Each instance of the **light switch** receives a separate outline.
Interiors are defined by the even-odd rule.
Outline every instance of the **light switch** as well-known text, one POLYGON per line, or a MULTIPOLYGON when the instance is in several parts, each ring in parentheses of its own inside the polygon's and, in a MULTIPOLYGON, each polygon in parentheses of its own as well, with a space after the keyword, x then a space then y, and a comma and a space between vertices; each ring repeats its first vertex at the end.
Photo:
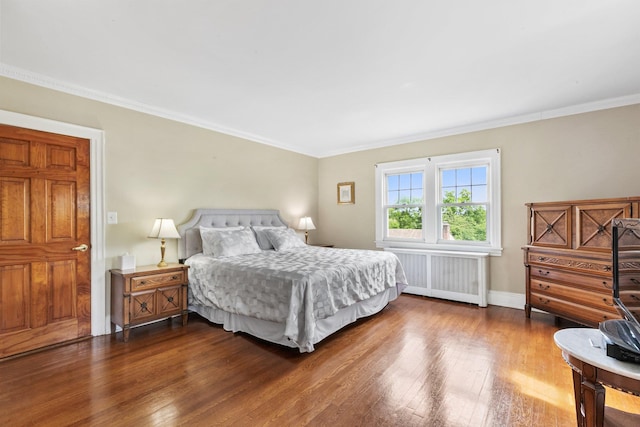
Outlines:
POLYGON ((117 212, 108 212, 107 215, 107 224, 117 224, 118 222, 117 212))

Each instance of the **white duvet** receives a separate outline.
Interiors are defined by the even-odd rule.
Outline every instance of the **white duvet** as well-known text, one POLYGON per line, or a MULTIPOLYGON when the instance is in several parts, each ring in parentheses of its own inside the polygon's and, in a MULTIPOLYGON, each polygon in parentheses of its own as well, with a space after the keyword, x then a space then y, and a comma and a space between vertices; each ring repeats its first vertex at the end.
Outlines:
POLYGON ((189 267, 189 306, 211 306, 232 313, 269 321, 285 324, 285 336, 301 346, 312 337, 316 321, 332 316, 340 309, 369 298, 397 285, 404 287, 407 283, 404 271, 396 255, 390 252, 324 248, 308 246, 287 251, 265 251, 260 253, 218 258, 199 254, 190 257, 186 262, 189 267))

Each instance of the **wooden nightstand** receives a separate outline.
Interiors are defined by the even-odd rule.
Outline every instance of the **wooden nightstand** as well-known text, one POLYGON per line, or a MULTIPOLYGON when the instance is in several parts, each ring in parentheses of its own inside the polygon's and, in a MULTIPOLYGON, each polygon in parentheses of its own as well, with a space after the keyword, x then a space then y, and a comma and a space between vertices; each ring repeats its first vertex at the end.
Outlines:
POLYGON ((133 270, 111 269, 111 330, 114 334, 116 325, 121 326, 123 330, 123 338, 124 342, 128 341, 131 326, 179 315, 182 315, 182 323, 185 327, 188 319, 187 302, 188 266, 180 264, 170 264, 166 267, 158 267, 154 265, 137 267, 133 270))

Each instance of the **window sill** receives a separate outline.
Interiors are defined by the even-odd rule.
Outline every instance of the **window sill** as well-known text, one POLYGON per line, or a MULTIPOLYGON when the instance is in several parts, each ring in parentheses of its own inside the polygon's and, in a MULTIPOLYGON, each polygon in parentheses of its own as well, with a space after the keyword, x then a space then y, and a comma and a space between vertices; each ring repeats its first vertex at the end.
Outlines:
POLYGON ((503 248, 499 247, 499 248, 487 246, 458 244, 454 245, 448 244, 442 244, 418 242, 396 241, 376 241, 376 248, 392 248, 403 249, 426 250, 449 252, 462 252, 483 253, 487 253, 491 256, 501 256, 502 254, 503 248))

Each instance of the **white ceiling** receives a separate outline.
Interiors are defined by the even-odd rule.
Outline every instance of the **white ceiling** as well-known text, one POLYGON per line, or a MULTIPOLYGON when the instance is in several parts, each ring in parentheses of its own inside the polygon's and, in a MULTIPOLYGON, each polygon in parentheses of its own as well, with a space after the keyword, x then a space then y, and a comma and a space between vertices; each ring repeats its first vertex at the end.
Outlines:
POLYGON ((201 126, 313 156, 320 157, 502 125, 640 102, 640 0, 459 0, 455 1, 406 0, 137 0, 0 0, 0 74, 29 82, 201 126))

